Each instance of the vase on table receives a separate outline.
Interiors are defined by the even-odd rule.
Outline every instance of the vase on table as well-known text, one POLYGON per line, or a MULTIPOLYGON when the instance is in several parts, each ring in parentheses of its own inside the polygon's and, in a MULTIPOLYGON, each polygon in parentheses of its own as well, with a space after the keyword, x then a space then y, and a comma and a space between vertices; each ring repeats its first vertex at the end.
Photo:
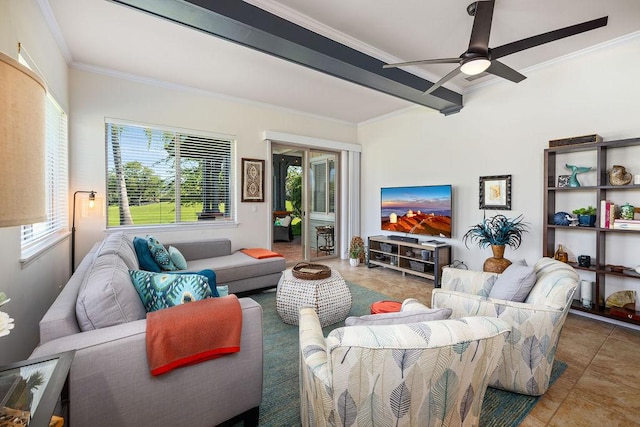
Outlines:
POLYGON ((483 271, 486 272, 502 273, 512 262, 504 257, 505 245, 491 245, 493 255, 494 256, 486 259, 483 265, 483 271))

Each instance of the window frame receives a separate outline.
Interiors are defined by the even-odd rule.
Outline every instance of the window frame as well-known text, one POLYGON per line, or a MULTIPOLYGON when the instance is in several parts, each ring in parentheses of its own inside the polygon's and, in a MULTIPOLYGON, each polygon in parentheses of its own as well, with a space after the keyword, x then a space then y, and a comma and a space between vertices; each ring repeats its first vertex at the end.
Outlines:
MULTIPOLYGON (((238 202, 237 191, 237 140, 235 135, 171 126, 106 117, 104 122, 105 142, 105 183, 106 205, 105 226, 107 232, 124 231, 134 229, 139 232, 148 232, 200 228, 237 228, 237 208, 238 202), (131 126, 146 129, 153 131, 178 133, 188 136, 223 140, 229 142, 230 146, 229 152, 230 168, 228 175, 229 183, 229 190, 227 195, 229 202, 231 214, 227 217, 208 220, 185 221, 153 224, 109 225, 109 190, 110 147, 107 133, 109 124, 121 126, 131 126)), ((174 171, 176 180, 180 180, 180 168, 174 171)), ((177 208, 178 213, 182 208, 177 208)))

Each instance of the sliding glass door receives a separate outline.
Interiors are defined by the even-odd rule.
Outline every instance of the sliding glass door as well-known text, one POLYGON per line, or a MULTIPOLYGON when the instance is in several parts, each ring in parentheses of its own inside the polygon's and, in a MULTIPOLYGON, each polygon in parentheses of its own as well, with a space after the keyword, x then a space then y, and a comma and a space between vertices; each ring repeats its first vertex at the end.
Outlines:
POLYGON ((275 144, 272 147, 273 174, 272 178, 273 190, 273 250, 282 253, 290 264, 304 260, 308 261, 337 256, 338 252, 336 234, 338 171, 338 155, 334 153, 275 144))

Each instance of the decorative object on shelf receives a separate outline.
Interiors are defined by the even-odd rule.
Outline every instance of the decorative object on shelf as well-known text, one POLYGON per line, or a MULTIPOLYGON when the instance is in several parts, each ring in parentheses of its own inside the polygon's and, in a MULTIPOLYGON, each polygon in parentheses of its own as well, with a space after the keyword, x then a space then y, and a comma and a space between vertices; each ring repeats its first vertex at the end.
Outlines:
POLYGON ((640 265, 639 265, 635 267, 634 269, 639 275, 640 273, 640 265))
POLYGON ((463 240, 468 249, 468 241, 475 242, 481 249, 491 245, 494 256, 486 259, 482 270, 500 273, 512 263, 504 257, 505 246, 507 245, 516 250, 522 243, 522 234, 528 231, 528 224, 523 221, 522 214, 515 218, 508 218, 501 213, 490 218, 484 218, 482 222, 471 227, 463 236, 463 240))
POLYGON ((585 280, 580 280, 580 289, 582 306, 585 308, 591 308, 592 298, 591 300, 592 291, 593 285, 592 287, 592 282, 585 280))
POLYGON ((552 140, 549 141, 549 147, 559 147, 569 145, 581 144, 586 143, 595 143, 602 142, 602 137, 596 134, 581 136, 574 137, 564 138, 552 140))
POLYGON ((582 267, 590 267, 591 263, 591 257, 588 255, 580 255, 578 258, 578 264, 582 267))
POLYGON ((242 158, 241 193, 241 202, 264 202, 264 180, 265 160, 242 158))
POLYGON ((568 262, 568 253, 564 250, 562 245, 560 244, 558 248, 554 254, 554 259, 555 259, 562 262, 568 262))
POLYGON ((569 187, 580 187, 581 185, 577 178, 577 175, 581 173, 585 173, 586 172, 591 171, 592 167, 582 167, 573 165, 565 164, 566 168, 572 171, 572 173, 569 180, 569 187))
POLYGON ((627 172, 624 166, 620 165, 613 165, 609 173, 609 180, 611 185, 616 185, 616 186, 629 184, 633 178, 631 173, 627 172))
POLYGON ((360 263, 365 262, 364 240, 359 236, 353 236, 350 243, 349 254, 350 262, 352 266, 356 266, 360 263))
POLYGON ((608 264, 604 267, 610 268, 611 272, 619 273, 623 273, 625 268, 625 267, 621 265, 616 265, 608 264))
POLYGON ((499 176, 490 176, 480 177, 479 182, 479 209, 511 210, 511 175, 501 175, 499 176))
POLYGON ((596 208, 590 205, 585 208, 579 208, 572 211, 572 213, 578 217, 578 222, 580 226, 586 226, 591 227, 595 226, 596 218, 596 208))
POLYGON ((605 307, 609 308, 614 307, 620 307, 635 311, 636 293, 634 290, 624 290, 622 291, 615 292, 607 297, 605 303, 605 307))
POLYGON ((620 219, 627 220, 632 220, 634 219, 635 207, 631 205, 628 202, 624 205, 620 206, 620 219))
POLYGON ((640 174, 636 174, 635 176, 634 174, 634 179, 633 181, 635 185, 640 185, 640 174))
POLYGON ((557 186, 561 188, 568 187, 569 187, 569 181, 571 176, 569 175, 559 175, 558 178, 558 182, 557 186))
POLYGON ((572 225, 574 225, 572 223, 576 222, 577 219, 570 215, 569 213, 561 211, 562 212, 556 212, 554 215, 553 221, 555 225, 567 226, 572 225))

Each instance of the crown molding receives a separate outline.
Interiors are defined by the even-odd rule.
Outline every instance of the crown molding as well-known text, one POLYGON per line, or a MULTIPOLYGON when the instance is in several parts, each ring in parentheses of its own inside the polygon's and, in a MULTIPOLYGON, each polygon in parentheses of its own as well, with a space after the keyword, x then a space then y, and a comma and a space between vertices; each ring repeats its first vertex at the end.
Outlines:
POLYGON ((68 66, 74 61, 70 50, 64 38, 50 6, 49 0, 36 0, 51 33, 60 50, 68 66))

